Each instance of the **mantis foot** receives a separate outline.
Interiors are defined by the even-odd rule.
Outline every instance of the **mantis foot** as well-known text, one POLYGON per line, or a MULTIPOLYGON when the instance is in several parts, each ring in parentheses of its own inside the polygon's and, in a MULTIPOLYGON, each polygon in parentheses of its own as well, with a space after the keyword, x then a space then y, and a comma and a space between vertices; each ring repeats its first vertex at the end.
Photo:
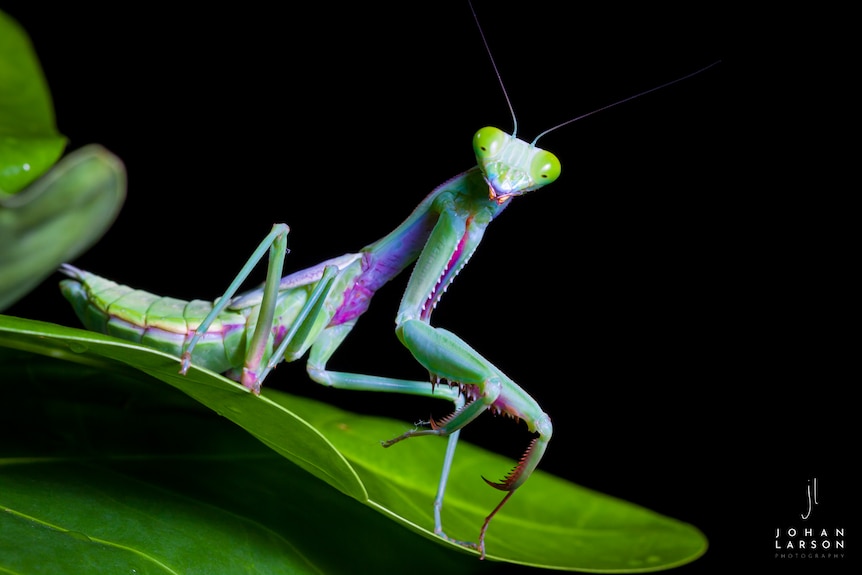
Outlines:
POLYGON ((187 351, 182 354, 181 359, 181 367, 178 374, 186 375, 191 364, 191 353, 187 351))
POLYGON ((485 559, 484 541, 480 541, 480 543, 465 541, 453 538, 447 535, 440 529, 435 529, 434 534, 448 541, 471 550, 479 551, 480 555, 480 561, 485 559))

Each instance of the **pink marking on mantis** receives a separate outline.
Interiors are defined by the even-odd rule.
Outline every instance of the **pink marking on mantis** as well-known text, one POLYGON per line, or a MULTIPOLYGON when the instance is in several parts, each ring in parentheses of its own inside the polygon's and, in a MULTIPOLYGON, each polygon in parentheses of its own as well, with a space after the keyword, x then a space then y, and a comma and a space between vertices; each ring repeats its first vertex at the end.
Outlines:
POLYGON ((447 263, 425 303, 420 314, 420 318, 424 321, 428 321, 430 316, 446 289, 452 282, 460 269, 455 269, 455 265, 463 255, 469 232, 473 219, 472 215, 467 218, 466 222, 465 231, 447 263))

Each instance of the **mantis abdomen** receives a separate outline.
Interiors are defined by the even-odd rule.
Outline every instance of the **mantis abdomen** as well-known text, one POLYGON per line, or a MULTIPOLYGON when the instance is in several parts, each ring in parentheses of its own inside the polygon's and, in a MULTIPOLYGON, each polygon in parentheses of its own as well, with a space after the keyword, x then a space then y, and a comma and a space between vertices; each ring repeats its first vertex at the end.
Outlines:
MULTIPOLYGON (((195 299, 190 301, 160 296, 120 284, 67 264, 60 270, 70 278, 60 282, 62 293, 72 304, 76 314, 87 329, 145 345, 179 357, 196 333, 196 329, 213 308, 213 302, 195 299)), ((201 336, 195 350, 195 364, 238 380, 236 372, 243 366, 248 341, 259 313, 259 304, 223 310, 201 336)), ((291 289, 280 298, 272 328, 273 337, 265 354, 264 361, 270 356, 273 346, 277 346, 298 310, 306 299, 307 291, 301 287, 291 289)))

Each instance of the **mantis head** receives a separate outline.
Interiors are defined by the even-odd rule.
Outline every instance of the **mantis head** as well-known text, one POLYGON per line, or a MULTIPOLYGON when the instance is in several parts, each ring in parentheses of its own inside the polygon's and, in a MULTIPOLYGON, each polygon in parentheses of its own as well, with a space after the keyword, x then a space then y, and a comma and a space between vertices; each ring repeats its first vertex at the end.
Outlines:
POLYGON ((474 150, 478 164, 489 187, 489 198, 501 205, 510 198, 535 190, 556 180, 561 173, 561 164, 555 155, 532 144, 519 139, 495 127, 484 127, 476 132, 473 139, 474 150))

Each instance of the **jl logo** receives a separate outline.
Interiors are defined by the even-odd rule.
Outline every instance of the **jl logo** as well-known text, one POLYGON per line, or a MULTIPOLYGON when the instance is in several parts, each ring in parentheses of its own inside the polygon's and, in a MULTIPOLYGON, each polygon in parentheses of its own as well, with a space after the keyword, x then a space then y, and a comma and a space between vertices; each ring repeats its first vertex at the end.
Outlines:
POLYGON ((812 497, 812 481, 809 480, 807 487, 807 494, 808 504, 807 511, 803 514, 801 514, 801 518, 806 521, 810 516, 813 509, 813 506, 818 504, 817 497, 817 478, 813 478, 813 500, 812 497))

